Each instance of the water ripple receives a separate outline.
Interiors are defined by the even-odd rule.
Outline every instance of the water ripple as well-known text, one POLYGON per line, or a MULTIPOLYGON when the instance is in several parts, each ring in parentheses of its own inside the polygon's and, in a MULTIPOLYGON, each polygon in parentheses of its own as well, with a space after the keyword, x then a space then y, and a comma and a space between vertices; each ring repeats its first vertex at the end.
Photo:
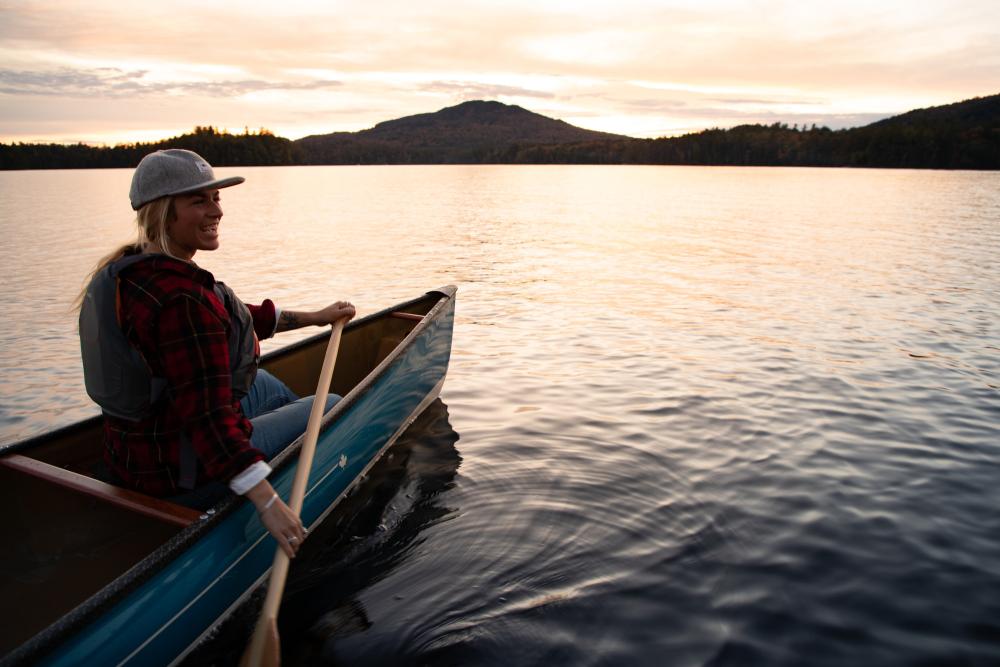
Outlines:
MULTIPOLYGON (((453 357, 443 396, 350 502, 310 540, 292 572, 281 620, 286 664, 419 665, 867 665, 1000 663, 1000 489, 1000 377, 998 177, 996 173, 788 169, 445 166, 438 167, 246 169, 247 185, 227 191, 223 232, 223 250, 197 258, 251 301, 269 297, 287 306, 317 306, 347 296, 365 313, 446 283, 459 284, 453 357), (281 271, 263 248, 281 248, 281 271)), ((9 274, 33 277, 0 295, 7 323, 0 352, 5 382, 0 392, 0 437, 7 441, 94 414, 83 393, 70 301, 93 260, 128 232, 128 215, 108 203, 123 200, 127 171, 0 173, 0 258, 9 274), (33 253, 37 238, 61 238, 71 222, 78 242, 33 253), (43 198, 52 205, 24 225, 21 207, 43 198)), ((191 664, 227 664, 240 653, 252 618, 236 618, 191 664)))

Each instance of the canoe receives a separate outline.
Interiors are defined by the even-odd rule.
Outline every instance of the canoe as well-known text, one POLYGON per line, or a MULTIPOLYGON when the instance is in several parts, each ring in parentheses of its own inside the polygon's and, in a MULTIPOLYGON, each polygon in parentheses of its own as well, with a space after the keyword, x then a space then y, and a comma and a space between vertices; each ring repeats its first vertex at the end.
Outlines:
MULTIPOLYGON (((259 522, 252 504, 234 495, 204 513, 103 483, 89 475, 102 453, 101 417, 95 417, 0 449, 0 506, 6 509, 0 571, 0 654, 3 665, 25 663, 55 665, 161 665, 178 663, 267 580, 276 544, 259 522)), ((349 323, 345 328, 330 390, 344 396, 324 417, 302 511, 303 523, 311 529, 318 525, 360 481, 367 471, 441 391, 450 357, 456 288, 449 286, 349 323)), ((261 364, 301 396, 314 393, 329 333, 325 332, 264 356, 261 364)), ((272 461, 271 483, 284 499, 289 495, 303 438, 299 438, 272 461)))

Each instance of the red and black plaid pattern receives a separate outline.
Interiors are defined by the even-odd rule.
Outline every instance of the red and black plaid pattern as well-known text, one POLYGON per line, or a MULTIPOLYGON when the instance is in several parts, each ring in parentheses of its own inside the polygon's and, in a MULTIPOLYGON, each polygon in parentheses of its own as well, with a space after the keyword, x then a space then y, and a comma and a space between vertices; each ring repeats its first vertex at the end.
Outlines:
MULTIPOLYGON (((118 296, 119 320, 128 340, 142 353, 154 376, 165 378, 168 386, 150 416, 136 423, 105 415, 106 463, 129 487, 153 496, 171 496, 185 491, 179 487, 181 442, 185 436, 190 440, 198 459, 198 487, 212 480, 227 481, 264 456, 250 445, 251 426, 231 394, 228 336, 231 319, 213 290, 215 280, 211 273, 165 255, 127 267, 120 275, 118 296)), ((260 306, 249 306, 258 338, 271 337, 275 324, 275 306, 269 299, 260 306)))

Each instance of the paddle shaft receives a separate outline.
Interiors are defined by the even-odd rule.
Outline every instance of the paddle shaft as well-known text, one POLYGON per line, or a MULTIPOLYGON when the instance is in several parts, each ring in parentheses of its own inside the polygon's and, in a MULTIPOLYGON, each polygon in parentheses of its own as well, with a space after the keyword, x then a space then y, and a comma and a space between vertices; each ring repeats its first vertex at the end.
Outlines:
MULTIPOLYGON (((324 412, 344 324, 344 320, 338 320, 333 326, 323 363, 301 450, 288 506, 296 515, 300 514, 317 443, 321 419, 324 412)), ((266 599, 248 651, 248 664, 254 667, 260 665, 270 625, 276 622, 289 567, 289 558, 280 545, 276 550, 271 572, 266 599)))

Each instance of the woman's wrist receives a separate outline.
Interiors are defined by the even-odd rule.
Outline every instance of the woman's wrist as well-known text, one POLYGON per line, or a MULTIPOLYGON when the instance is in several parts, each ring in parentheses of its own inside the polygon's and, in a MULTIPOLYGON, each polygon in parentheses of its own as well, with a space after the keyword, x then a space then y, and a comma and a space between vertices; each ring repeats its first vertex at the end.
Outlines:
POLYGON ((263 506, 259 511, 260 514, 267 512, 274 504, 279 498, 277 493, 275 492, 263 506))
POLYGON ((263 480, 246 492, 245 496, 254 504, 259 514, 263 513, 270 502, 273 504, 276 493, 267 480, 263 480))

